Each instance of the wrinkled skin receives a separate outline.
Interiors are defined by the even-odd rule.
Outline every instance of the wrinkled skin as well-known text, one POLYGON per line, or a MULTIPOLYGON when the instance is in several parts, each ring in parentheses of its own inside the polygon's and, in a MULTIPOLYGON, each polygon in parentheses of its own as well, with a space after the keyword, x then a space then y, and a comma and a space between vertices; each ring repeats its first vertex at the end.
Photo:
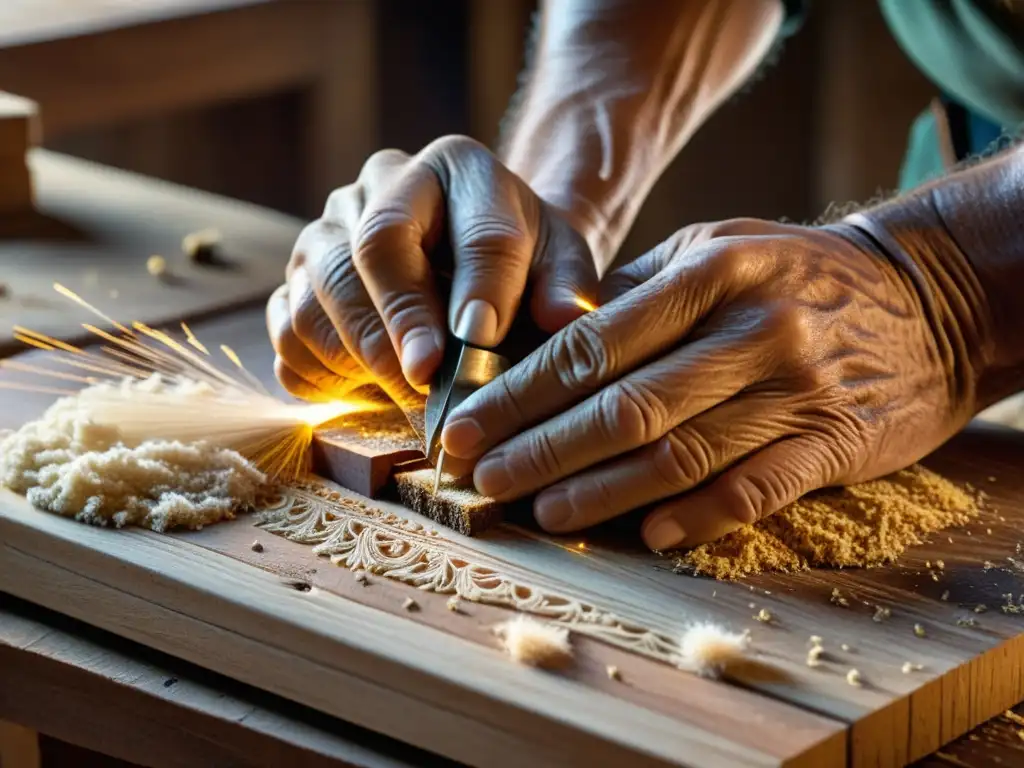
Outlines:
POLYGON ((815 488, 866 480, 897 470, 926 455, 962 427, 971 415, 973 403, 957 402, 952 372, 942 364, 935 336, 912 289, 891 262, 835 229, 792 226, 753 220, 688 227, 605 281, 604 306, 569 326, 498 381, 479 391, 452 414, 442 438, 446 452, 477 463, 473 477, 479 491, 505 501, 536 492, 535 516, 551 532, 577 531, 639 507, 654 505, 641 527, 645 543, 657 550, 706 542, 771 514, 815 488))
POLYGON ((413 402, 425 389, 442 358, 447 325, 460 339, 490 348, 504 339, 529 282, 536 286, 529 310, 539 327, 551 333, 582 314, 576 297, 597 298, 597 277, 587 244, 566 222, 480 144, 463 137, 445 137, 413 157, 393 149, 379 152, 367 160, 357 182, 333 192, 321 218, 303 230, 286 269, 287 282, 275 292, 267 306, 267 324, 276 354, 275 372, 290 393, 308 400, 334 399, 371 380, 381 385, 397 403, 413 402), (437 284, 438 272, 451 273, 450 300, 446 309, 437 284), (450 242, 450 255, 438 246, 450 242))

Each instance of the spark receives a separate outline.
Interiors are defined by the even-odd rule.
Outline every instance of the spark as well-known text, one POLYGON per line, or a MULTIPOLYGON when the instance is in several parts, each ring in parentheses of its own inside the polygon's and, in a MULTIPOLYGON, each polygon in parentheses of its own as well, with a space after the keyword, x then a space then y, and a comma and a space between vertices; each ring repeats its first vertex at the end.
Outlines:
POLYGON ((581 296, 577 296, 574 301, 578 307, 586 312, 593 312, 598 308, 597 305, 586 298, 581 296))
MULTIPOLYGON (((20 326, 14 328, 15 339, 46 352, 50 362, 87 371, 85 375, 16 361, 4 361, 0 366, 15 373, 43 376, 87 386, 103 383, 116 385, 106 390, 93 388, 80 403, 94 423, 117 426, 126 441, 162 439, 192 442, 205 440, 242 453, 272 481, 287 482, 300 476, 310 469, 310 450, 315 428, 352 414, 383 408, 383 404, 350 396, 330 402, 313 404, 284 402, 270 394, 259 379, 246 369, 238 354, 225 344, 219 348, 239 372, 241 379, 216 366, 207 349, 185 322, 180 324, 187 346, 169 334, 140 322, 122 325, 57 283, 55 290, 113 326, 114 332, 84 322, 82 327, 105 345, 90 351, 20 326), (120 382, 147 382, 155 378, 171 387, 121 387, 120 382), (182 406, 197 384, 201 390, 193 408, 182 406), (184 395, 174 385, 186 385, 184 395)), ((18 389, 65 396, 77 395, 81 390, 42 386, 32 381, 0 381, 0 389, 18 389)))

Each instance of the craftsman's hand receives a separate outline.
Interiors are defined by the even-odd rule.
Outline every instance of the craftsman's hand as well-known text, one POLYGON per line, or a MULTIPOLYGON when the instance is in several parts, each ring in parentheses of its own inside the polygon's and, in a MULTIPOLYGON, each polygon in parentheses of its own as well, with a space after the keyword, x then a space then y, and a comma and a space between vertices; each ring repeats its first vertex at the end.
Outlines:
POLYGON ((356 183, 332 192, 321 219, 305 228, 287 266, 287 283, 274 294, 268 306, 268 325, 277 356, 276 371, 283 385, 296 395, 313 399, 342 392, 373 378, 394 397, 428 384, 442 357, 447 325, 462 340, 484 347, 495 346, 507 334, 529 281, 534 287, 530 310, 538 326, 552 333, 579 316, 578 297, 595 298, 598 277, 584 239, 481 145, 464 137, 448 137, 434 142, 414 157, 396 150, 378 152, 367 161, 356 183), (438 269, 454 272, 449 304, 444 307, 434 284, 438 269), (445 253, 448 263, 438 263, 445 253))
POLYGON ((603 307, 565 328, 538 351, 451 412, 442 445, 451 456, 478 461, 473 478, 479 491, 505 501, 539 491, 534 508, 539 524, 551 532, 570 532, 654 503, 641 529, 647 545, 657 550, 706 542, 772 513, 813 489, 871 479, 907 466, 940 445, 970 418, 973 405, 958 394, 972 389, 956 380, 973 372, 955 371, 905 274, 846 228, 807 228, 746 219, 686 228, 633 264, 608 277, 603 307))

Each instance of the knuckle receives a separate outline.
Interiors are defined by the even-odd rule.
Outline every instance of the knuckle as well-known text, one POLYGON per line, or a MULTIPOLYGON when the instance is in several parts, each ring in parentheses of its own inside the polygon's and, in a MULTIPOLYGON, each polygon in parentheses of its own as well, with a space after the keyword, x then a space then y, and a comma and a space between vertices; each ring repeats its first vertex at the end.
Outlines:
POLYGON ((535 430, 529 435, 526 454, 529 469, 535 476, 545 478, 558 476, 562 465, 557 452, 548 434, 542 430, 535 430))
POLYGON ((793 365, 809 364, 811 360, 810 354, 814 347, 814 331, 809 313, 797 306, 790 304, 783 304, 767 314, 764 320, 764 331, 766 339, 784 364, 793 365))
POLYGON ((664 434, 664 426, 667 416, 666 409, 657 396, 638 383, 623 380, 604 390, 599 398, 599 420, 603 427, 604 435, 606 439, 634 446, 644 445, 651 442, 664 434))
POLYGON ((503 257, 524 255, 530 245, 528 236, 521 224, 512 218, 495 214, 471 217, 462 223, 456 235, 456 242, 467 252, 489 257, 503 257))
POLYGON ((466 154, 481 152, 489 153, 485 146, 476 140, 464 135, 452 134, 437 139, 429 144, 424 150, 424 155, 433 157, 439 155, 458 156, 466 154))
POLYGON ((411 244, 418 243, 422 234, 419 224, 401 207, 381 206, 367 212, 360 224, 352 257, 357 269, 373 268, 377 264, 391 262, 394 250, 407 247, 411 244))
POLYGON ((584 393, 595 391, 608 379, 614 367, 613 350, 603 337, 600 329, 592 320, 592 315, 581 318, 565 329, 550 348, 553 358, 549 363, 563 386, 571 392, 584 393))
POLYGON ((707 440, 697 431, 682 425, 673 430, 661 440, 654 455, 654 466, 659 475, 669 487, 679 490, 689 489, 697 485, 710 475, 714 467, 713 451, 707 440))

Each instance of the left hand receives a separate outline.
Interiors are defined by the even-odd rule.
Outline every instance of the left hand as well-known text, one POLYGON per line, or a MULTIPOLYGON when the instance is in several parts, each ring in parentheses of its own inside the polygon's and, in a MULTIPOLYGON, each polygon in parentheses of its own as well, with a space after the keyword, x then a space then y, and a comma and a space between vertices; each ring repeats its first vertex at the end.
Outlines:
POLYGON ((450 415, 442 446, 453 457, 478 460, 473 477, 479 492, 505 501, 538 492, 534 509, 539 525, 552 532, 572 532, 649 504, 657 505, 644 521, 641 535, 654 550, 701 544, 769 515, 813 489, 871 479, 901 469, 926 455, 965 425, 973 411, 974 372, 957 366, 935 312, 954 297, 920 297, 904 270, 841 227, 813 228, 748 220, 689 227, 606 280, 605 305, 567 327, 505 375, 473 395, 450 415))

